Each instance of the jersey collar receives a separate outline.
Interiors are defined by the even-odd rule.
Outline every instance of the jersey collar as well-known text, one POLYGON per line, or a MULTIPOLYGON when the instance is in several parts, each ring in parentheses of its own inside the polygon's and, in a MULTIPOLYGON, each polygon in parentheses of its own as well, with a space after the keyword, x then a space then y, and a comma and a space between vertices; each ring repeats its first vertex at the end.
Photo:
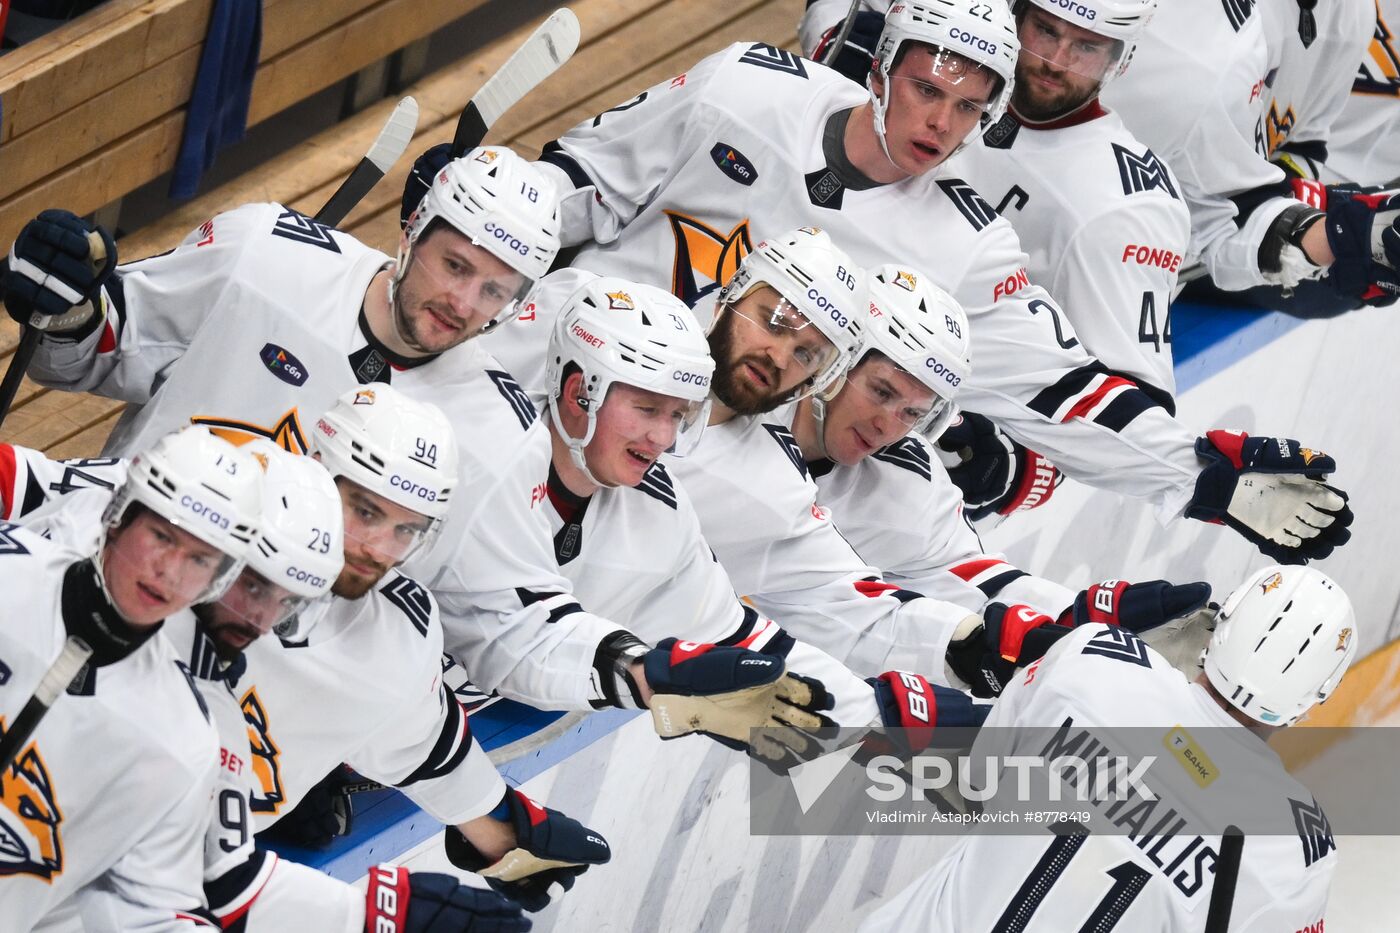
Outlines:
POLYGON ((434 361, 440 354, 421 357, 407 357, 393 351, 375 336, 368 322, 366 313, 362 304, 358 317, 358 328, 368 346, 351 354, 351 366, 360 382, 380 381, 389 382, 387 368, 400 371, 412 369, 434 361))
POLYGON ((1087 123, 1107 115, 1108 111, 1102 107, 1099 99, 1095 97, 1067 115, 1047 122, 1037 122, 1029 120, 1016 113, 1013 106, 1008 106, 1007 113, 1012 116, 1023 126, 1029 130, 1041 131, 1061 129, 1087 123))

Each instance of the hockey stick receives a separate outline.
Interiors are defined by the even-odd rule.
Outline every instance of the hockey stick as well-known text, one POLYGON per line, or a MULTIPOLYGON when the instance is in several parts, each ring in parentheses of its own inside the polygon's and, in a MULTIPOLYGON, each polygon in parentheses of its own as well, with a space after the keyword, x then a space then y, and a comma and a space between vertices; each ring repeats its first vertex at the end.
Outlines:
POLYGON ((314 220, 328 226, 337 226, 383 177, 405 150, 414 136, 418 119, 418 104, 412 96, 402 99, 396 106, 368 151, 345 180, 316 214, 314 220))
POLYGON ((1231 915, 1242 855, 1244 835, 1236 825, 1230 825, 1224 830, 1205 924, 1203 933, 1227 933, 1231 915))
POLYGON ((580 27, 576 15, 567 8, 560 8, 547 18, 485 83, 467 104, 459 118, 452 143, 451 154, 454 159, 481 144, 487 132, 507 110, 566 63, 576 50, 580 36, 580 27))
POLYGON ((820 63, 831 67, 844 45, 852 29, 861 4, 861 0, 852 0, 846 16, 843 21, 840 29, 831 45, 827 49, 820 63))
MULTIPOLYGON (((36 325, 48 323, 46 316, 36 313, 31 316, 30 323, 22 329, 22 334, 9 366, 0 385, 0 425, 3 425, 29 366, 44 328, 36 325)), ((100 268, 106 260, 106 249, 101 235, 94 231, 88 233, 88 237, 91 260, 94 266, 100 268)))
POLYGON ((93 652, 86 642, 73 635, 67 639, 61 652, 40 681, 33 695, 27 702, 13 723, 0 738, 0 776, 5 773, 58 697, 69 685, 93 652))

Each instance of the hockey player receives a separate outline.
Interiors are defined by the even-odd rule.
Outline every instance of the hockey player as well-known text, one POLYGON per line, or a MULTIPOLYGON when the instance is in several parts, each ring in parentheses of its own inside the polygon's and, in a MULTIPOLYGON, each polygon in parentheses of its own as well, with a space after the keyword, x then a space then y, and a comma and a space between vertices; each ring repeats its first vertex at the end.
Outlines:
POLYGON ((1188 432, 1136 386, 1087 355, 1056 303, 1025 273, 1026 260, 1011 229, 968 183, 939 168, 980 129, 999 120, 1011 91, 1017 45, 1014 21, 1002 4, 949 0, 935 4, 901 2, 888 16, 867 95, 835 73, 762 43, 740 43, 711 56, 687 72, 577 127, 547 147, 541 165, 568 191, 561 205, 563 243, 583 243, 575 264, 584 269, 667 287, 691 304, 727 280, 754 241, 753 229, 768 233, 814 223, 829 229, 858 262, 873 266, 894 257, 925 270, 962 303, 974 325, 974 356, 983 361, 966 390, 965 406, 998 421, 1015 439, 1049 457, 1070 476, 1153 501, 1169 516, 1233 520, 1232 527, 1273 555, 1294 560, 1328 552, 1343 537, 1348 515, 1342 497, 1312 481, 1303 463, 1263 440, 1260 460, 1247 464, 1188 432), (1239 476, 1262 469, 1253 508, 1229 504, 1239 476))
POLYGON ((218 764, 218 742, 185 665, 159 631, 164 619, 196 601, 216 598, 239 573, 258 523, 260 470, 254 461, 200 427, 164 438, 134 460, 130 473, 83 539, 56 543, 7 523, 3 526, 4 624, 0 634, 5 676, 0 681, 0 710, 10 726, 69 637, 83 639, 94 652, 1 777, 0 829, 6 840, 0 895, 0 924, 7 930, 28 930, 69 901, 88 930, 185 931, 208 924, 195 914, 204 906, 200 883, 201 841, 218 764))
MULTIPOLYGON (((715 364, 709 425, 702 441, 686 457, 667 460, 664 468, 688 490, 706 540, 744 600, 766 617, 779 620, 797 637, 831 655, 860 675, 874 676, 893 668, 928 671, 936 683, 964 685, 952 664, 981 673, 980 652, 970 667, 948 652, 950 640, 961 628, 970 645, 998 645, 1000 628, 977 630, 981 618, 967 608, 920 596, 880 579, 879 571, 858 556, 820 505, 801 448, 789 430, 793 411, 783 403, 834 388, 861 345, 867 312, 865 276, 822 230, 803 228, 757 245, 719 295, 708 337, 715 364)), ((492 349, 530 384, 555 391, 538 350, 568 298, 589 275, 578 270, 562 270, 547 277, 515 323, 487 337, 492 349)), ((1161 614, 1124 620, 1148 628, 1166 621, 1161 614)), ((1034 613, 1034 625, 1051 624, 1049 617, 1034 613)))
POLYGON ((1400 188, 1400 76, 1400 46, 1397 42, 1397 31, 1400 27, 1400 4, 1393 0, 1377 0, 1373 33, 1347 101, 1331 127, 1326 165, 1334 175, 1323 179, 1382 184, 1389 188, 1400 188))
POLYGON ((147 436, 193 420, 240 438, 267 436, 288 449, 307 449, 311 420, 349 386, 391 381, 411 396, 441 402, 460 439, 462 482, 437 547, 421 549, 408 569, 441 600, 448 652, 461 661, 475 684, 545 709, 634 704, 631 682, 646 675, 640 662, 623 658, 615 648, 627 633, 578 605, 558 569, 540 502, 550 462, 547 432, 512 376, 470 338, 495 321, 533 280, 544 273, 558 248, 554 189, 549 179, 508 150, 486 146, 433 173, 433 186, 401 236, 397 261, 278 204, 248 205, 213 218, 170 253, 115 268, 115 245, 96 274, 88 260, 87 223, 62 212, 45 212, 20 233, 3 279, 9 312, 25 319, 34 312, 61 316, 37 349, 33 375, 45 384, 126 399, 130 404, 106 450, 120 454, 147 436), (503 629, 527 633, 516 639, 497 637, 503 629))
MULTIPOLYGON (((516 906, 493 893, 461 887, 454 878, 382 865, 370 871, 367 892, 254 847, 251 804, 263 794, 249 742, 250 726, 239 703, 237 687, 248 688, 260 672, 249 672, 243 649, 275 626, 281 638, 305 645, 312 617, 326 612, 325 599, 342 568, 344 547, 341 497, 329 474, 315 459, 291 455, 265 440, 243 446, 262 464, 262 513, 246 566, 219 600, 170 616, 162 633, 185 659, 220 738, 218 781, 209 800, 203 851, 205 893, 210 911, 226 929, 233 923, 248 931, 307 929, 374 933, 379 923, 394 921, 396 931, 458 931, 474 918, 495 920, 503 931, 528 929, 516 906)), ((127 475, 126 460, 51 461, 35 450, 0 446, 0 476, 11 513, 29 527, 63 539, 76 535, 127 475)), ((327 718, 339 714, 310 694, 302 697, 327 718)), ((278 742, 311 742, 314 738, 281 731, 278 742)), ((71 928, 46 924, 45 931, 71 928)), ((344 627, 332 620, 331 632, 344 627)))
POLYGON ((1304 836, 1246 832, 1229 930, 1236 931, 1320 930, 1336 856, 1331 830, 1311 794, 1285 773, 1277 756, 1265 743, 1270 734, 1297 721, 1336 688, 1357 650, 1356 620, 1346 595, 1316 569, 1274 566, 1256 572, 1226 600, 1204 659, 1204 671, 1190 682, 1136 637, 1092 624, 1067 635, 1012 683, 987 717, 986 728, 1056 727, 1068 723, 1092 737, 1131 727, 1180 730, 1204 749, 1225 748, 1214 759, 1248 766, 1222 766, 1212 781, 1184 787, 1147 784, 1161 799, 1157 814, 1176 812, 1186 830, 1151 829, 1156 845, 1125 816, 1132 807, 1118 805, 1116 815, 1094 808, 1089 824, 1051 838, 980 834, 963 837, 929 873, 881 908, 860 928, 864 933, 910 929, 1054 931, 1080 929, 1092 913, 1096 929, 1129 929, 1146 933, 1204 929, 1219 853, 1220 809, 1244 803, 1304 836))
POLYGON ((1391 303, 1400 292, 1400 226, 1400 202, 1392 192, 1365 196, 1315 183, 1320 166, 1325 163, 1330 126, 1345 100, 1373 27, 1371 3, 1361 0, 1316 5, 1311 3, 1221 4, 1203 0, 1165 4, 1141 37, 1132 69, 1105 90, 1105 99, 1134 134, 1175 170, 1192 216, 1192 247, 1187 262, 1199 260, 1216 287, 1230 292, 1265 285, 1288 291, 1316 279, 1341 298, 1371 304, 1391 303))

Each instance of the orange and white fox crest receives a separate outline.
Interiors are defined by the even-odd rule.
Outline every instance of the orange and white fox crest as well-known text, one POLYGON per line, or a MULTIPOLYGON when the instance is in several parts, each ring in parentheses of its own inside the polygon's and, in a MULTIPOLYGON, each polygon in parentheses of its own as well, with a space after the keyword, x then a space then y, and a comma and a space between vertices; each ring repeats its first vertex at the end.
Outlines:
POLYGON ((1266 594, 1279 587, 1283 580, 1281 573, 1275 573, 1260 583, 1261 589, 1261 595, 1266 594))
POLYGON ((61 829, 63 816, 58 806, 47 768, 34 743, 30 743, 0 777, 0 868, 0 877, 19 874, 33 875, 49 883, 63 872, 61 829))
POLYGON ((252 760, 252 770, 259 786, 252 798, 252 811, 278 813, 286 798, 280 778, 279 749, 270 736, 268 718, 254 687, 249 689, 240 702, 247 728, 252 760))

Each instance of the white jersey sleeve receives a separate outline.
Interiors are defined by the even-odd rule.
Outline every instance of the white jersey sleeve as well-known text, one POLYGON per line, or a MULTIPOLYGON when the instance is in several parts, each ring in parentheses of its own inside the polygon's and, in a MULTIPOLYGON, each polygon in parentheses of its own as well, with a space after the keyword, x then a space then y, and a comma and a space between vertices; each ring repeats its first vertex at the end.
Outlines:
POLYGON ((1342 179, 1362 183, 1400 184, 1400 73, 1400 0, 1379 0, 1372 25, 1371 41, 1363 57, 1348 100, 1333 124, 1328 146, 1328 166, 1342 179))

